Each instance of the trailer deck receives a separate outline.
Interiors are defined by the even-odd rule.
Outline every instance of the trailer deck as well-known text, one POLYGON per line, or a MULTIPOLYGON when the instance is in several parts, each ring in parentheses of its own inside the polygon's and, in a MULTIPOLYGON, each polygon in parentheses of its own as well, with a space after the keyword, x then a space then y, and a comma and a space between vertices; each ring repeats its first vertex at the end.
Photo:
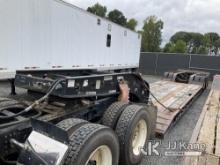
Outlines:
POLYGON ((152 92, 159 101, 169 109, 167 109, 164 107, 153 98, 151 97, 153 104, 157 106, 158 110, 157 116, 156 131, 157 135, 161 137, 162 136, 163 137, 166 132, 172 124, 174 124, 177 119, 181 116, 189 105, 202 91, 203 90, 202 85, 188 84, 179 83, 163 80, 151 84, 151 90, 152 92))
POLYGON ((219 165, 220 157, 220 123, 219 119, 220 111, 220 76, 218 75, 219 76, 215 76, 212 86, 212 88, 210 92, 199 119, 191 137, 190 143, 205 144, 205 151, 202 152, 202 155, 193 157, 185 157, 181 163, 184 165, 200 165, 202 164, 219 165))
POLYGON ((175 124, 175 123, 187 109, 191 104, 203 91, 207 87, 207 83, 209 74, 210 73, 193 71, 183 70, 178 70, 175 72, 165 72, 165 79, 150 84, 150 89, 152 94, 150 98, 155 106, 157 106, 158 111, 157 115, 156 130, 156 135, 163 138, 165 134, 170 127, 175 124))

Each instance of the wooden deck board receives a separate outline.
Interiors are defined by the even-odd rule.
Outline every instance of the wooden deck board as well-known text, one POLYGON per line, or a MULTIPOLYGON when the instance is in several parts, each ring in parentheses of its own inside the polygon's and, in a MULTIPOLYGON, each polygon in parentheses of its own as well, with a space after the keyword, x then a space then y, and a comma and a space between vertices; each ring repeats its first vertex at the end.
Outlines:
POLYGON ((220 157, 220 117, 219 119, 220 115, 220 104, 219 106, 220 102, 219 100, 218 109, 218 117, 217 121, 216 136, 216 140, 215 155, 216 155, 220 157))
POLYGON ((216 146, 215 155, 219 156, 220 158, 220 123, 219 121, 217 128, 217 133, 216 142, 216 146))
POLYGON ((217 157, 213 155, 207 155, 206 159, 206 163, 204 164, 209 165, 219 165, 219 157, 217 157))
POLYGON ((198 165, 205 165, 206 163, 206 155, 198 157, 198 165))
POLYGON ((192 159, 191 157, 190 164, 191 165, 197 165, 198 163, 198 157, 193 157, 192 159))
POLYGON ((158 117, 157 119, 157 123, 168 125, 171 123, 169 121, 171 120, 167 119, 166 119, 158 117))
POLYGON ((201 143, 206 144, 206 152, 211 154, 215 154, 213 153, 214 147, 215 133, 215 129, 218 112, 219 96, 220 93, 218 91, 214 91, 211 96, 210 103, 209 101, 209 106, 207 107, 207 111, 202 125, 198 139, 198 143, 201 143))
POLYGON ((152 99, 154 105, 157 106, 158 111, 156 128, 158 133, 162 133, 164 134, 173 122, 176 117, 184 108, 198 92, 202 89, 201 85, 190 84, 178 83, 175 82, 162 80, 163 81, 156 82, 152 84, 150 84, 151 90, 151 91, 160 102, 164 105, 170 109, 165 108, 152 97, 151 96, 151 101, 152 99), (173 111, 171 113, 169 109, 173 111))

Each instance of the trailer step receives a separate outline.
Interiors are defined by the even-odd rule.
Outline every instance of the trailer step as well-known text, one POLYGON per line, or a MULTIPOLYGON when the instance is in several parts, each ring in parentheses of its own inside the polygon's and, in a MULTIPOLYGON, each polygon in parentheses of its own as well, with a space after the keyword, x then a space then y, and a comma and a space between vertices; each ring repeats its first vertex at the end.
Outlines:
POLYGON ((219 121, 220 113, 220 85, 219 87, 220 81, 220 76, 215 76, 212 87, 206 102, 204 106, 201 114, 194 130, 191 138, 189 143, 193 144, 197 143, 198 144, 205 144, 206 148, 202 155, 198 156, 190 157, 184 157, 181 162, 182 165, 198 165, 202 164, 219 165, 220 157, 220 119, 219 121))
POLYGON ((151 88, 151 91, 155 97, 159 100, 159 102, 155 100, 152 96, 150 97, 153 103, 158 109, 156 127, 156 135, 159 137, 163 137, 164 135, 171 126, 175 124, 175 123, 186 110, 187 108, 198 95, 203 91, 202 84, 201 85, 191 84, 177 83, 172 81, 162 80, 157 82, 150 84, 151 88), (161 102, 164 106, 160 105, 161 102), (164 107, 165 105, 167 109, 164 107))

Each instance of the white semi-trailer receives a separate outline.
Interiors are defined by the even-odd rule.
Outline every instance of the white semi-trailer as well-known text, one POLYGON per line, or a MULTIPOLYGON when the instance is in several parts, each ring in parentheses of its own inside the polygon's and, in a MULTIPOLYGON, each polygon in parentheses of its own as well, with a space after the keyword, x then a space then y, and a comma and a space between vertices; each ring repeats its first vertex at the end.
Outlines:
POLYGON ((126 68, 137 68, 139 65, 139 59, 141 36, 137 33, 114 23, 85 11, 73 5, 60 0, 0 0, 0 79, 5 79, 14 78, 16 71, 43 70, 66 70, 87 69, 110 70, 126 68))

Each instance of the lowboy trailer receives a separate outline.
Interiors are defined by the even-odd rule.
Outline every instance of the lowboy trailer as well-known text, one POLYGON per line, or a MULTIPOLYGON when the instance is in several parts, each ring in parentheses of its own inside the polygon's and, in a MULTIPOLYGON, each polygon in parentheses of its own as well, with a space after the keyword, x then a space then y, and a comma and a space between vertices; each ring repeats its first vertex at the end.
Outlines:
POLYGON ((167 79, 152 84, 152 90, 147 82, 143 80, 140 74, 132 72, 120 73, 92 73, 88 75, 75 76, 73 75, 37 73, 27 74, 17 74, 15 78, 15 85, 28 90, 30 96, 34 96, 34 100, 30 99, 20 100, 20 101, 2 98, 0 101, 0 131, 0 150, 2 161, 6 163, 14 162, 22 164, 62 164, 91 165, 95 164, 108 165, 124 164, 129 165, 139 164, 143 156, 141 150, 145 145, 149 139, 154 137, 156 133, 161 133, 158 126, 161 121, 161 117, 170 123, 165 123, 166 130, 161 134, 164 134, 169 126, 175 122, 177 117, 181 115, 184 108, 188 106, 200 92, 206 88, 208 81, 208 73, 203 74, 190 71, 181 71, 171 76, 172 73, 165 74, 168 79, 172 76, 172 81, 167 79), (175 103, 176 109, 169 105, 163 101, 170 99, 175 92, 176 96, 172 99, 175 103), (170 88, 174 93, 169 93, 167 97, 167 92, 164 88, 170 88), (186 90, 183 94, 179 89, 186 90), (161 96, 166 94, 167 99, 161 96), (177 79, 174 77, 182 77, 182 79, 177 79), (175 91, 170 85, 176 87, 175 91), (162 88, 155 87, 159 84, 162 88), (193 84, 184 84, 188 82, 193 84), (164 116, 170 118, 165 119, 164 116))

